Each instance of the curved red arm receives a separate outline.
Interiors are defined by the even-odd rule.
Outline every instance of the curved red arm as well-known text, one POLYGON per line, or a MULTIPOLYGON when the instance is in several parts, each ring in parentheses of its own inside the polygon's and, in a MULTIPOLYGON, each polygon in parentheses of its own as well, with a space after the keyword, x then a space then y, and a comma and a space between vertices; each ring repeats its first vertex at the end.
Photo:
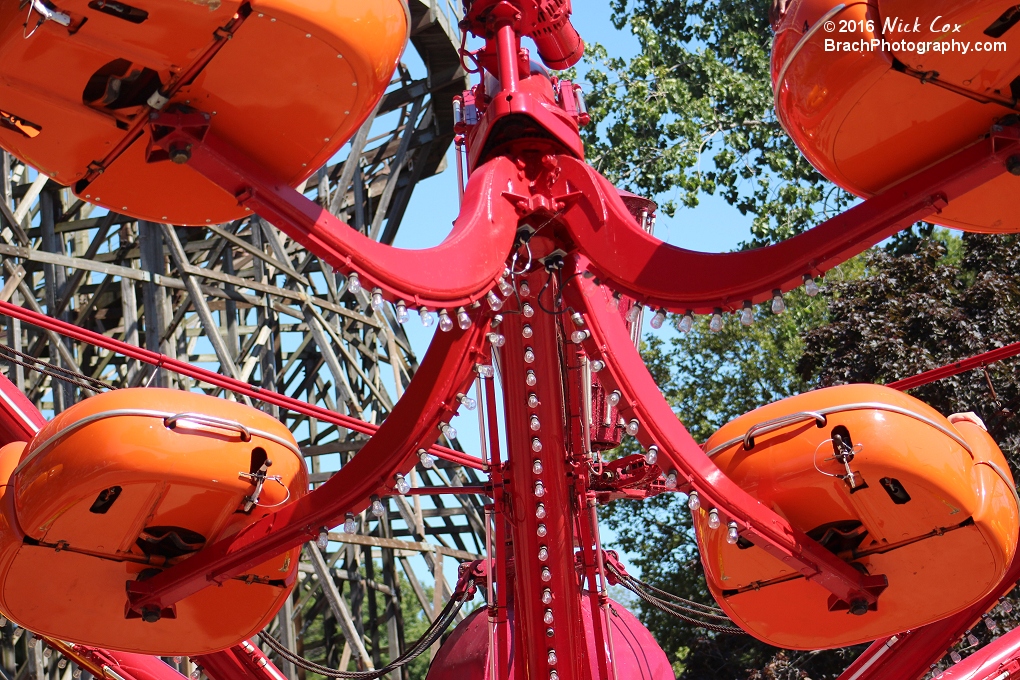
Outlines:
POLYGON ((468 305, 484 297, 502 276, 505 261, 515 237, 519 217, 515 207, 502 193, 529 194, 529 187, 512 161, 498 156, 473 172, 464 194, 464 202, 451 234, 438 246, 421 250, 400 249, 376 242, 333 216, 330 212, 281 181, 210 132, 199 138, 193 126, 186 126, 188 114, 163 113, 152 124, 161 130, 172 130, 152 142, 165 149, 184 145, 192 149, 188 165, 238 199, 239 204, 251 209, 339 271, 358 274, 365 289, 380 288, 389 301, 403 300, 409 307, 453 308, 468 305))
MULTIPOLYGON (((873 604, 877 598, 868 588, 867 578, 791 525, 783 518, 753 498, 720 471, 693 439, 667 403, 640 356, 620 315, 606 307, 610 291, 583 276, 574 276, 563 293, 573 308, 582 312, 591 335, 582 345, 590 357, 603 359, 607 365, 598 375, 607 389, 616 389, 623 395, 619 407, 625 419, 636 418, 640 425, 638 438, 643 446, 656 445, 668 463, 659 465, 665 468, 672 464, 682 479, 700 494, 704 506, 717 508, 722 515, 739 524, 741 534, 809 579, 817 583, 845 602, 860 600, 873 604)), ((582 260, 574 262, 577 271, 584 271, 586 263, 582 260)))
POLYGON ((771 298, 774 290, 788 291, 802 284, 804 275, 818 275, 912 224, 936 212, 956 198, 1006 172, 1005 159, 1018 151, 1016 128, 999 128, 997 133, 797 236, 765 248, 718 254, 695 252, 669 245, 642 230, 625 207, 615 188, 591 167, 566 155, 558 158, 561 171, 552 192, 564 206, 562 218, 577 250, 592 262, 592 269, 612 287, 650 307, 707 313, 718 307, 724 310, 740 309, 744 301, 761 302, 771 298))
POLYGON ((456 393, 465 392, 475 376, 474 364, 485 359, 480 348, 490 325, 477 319, 469 329, 438 332, 405 392, 375 434, 358 453, 322 486, 253 524, 235 536, 210 545, 189 559, 147 580, 129 582, 128 589, 130 606, 137 611, 149 606, 164 608, 210 585, 230 578, 278 553, 315 538, 323 526, 336 526, 348 511, 358 511, 368 505, 371 495, 389 492, 394 487, 394 474, 408 472, 418 448, 428 449, 439 435, 440 424, 449 420, 459 406, 456 393))

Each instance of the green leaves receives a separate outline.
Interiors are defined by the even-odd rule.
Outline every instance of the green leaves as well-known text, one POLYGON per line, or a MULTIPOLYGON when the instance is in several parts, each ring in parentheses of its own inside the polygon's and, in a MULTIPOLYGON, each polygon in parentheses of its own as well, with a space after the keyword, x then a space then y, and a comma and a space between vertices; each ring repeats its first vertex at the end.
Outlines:
POLYGON ((610 57, 604 47, 594 44, 586 54, 589 110, 596 124, 583 131, 589 161, 612 180, 635 193, 656 197, 665 213, 673 216, 678 206, 697 207, 701 194, 718 194, 751 218, 755 245, 774 242, 800 232, 845 207, 853 198, 829 184, 803 159, 773 114, 769 57, 772 35, 768 26, 768 1, 739 2, 727 0, 614 0, 615 25, 636 35, 642 51, 630 61, 610 57))

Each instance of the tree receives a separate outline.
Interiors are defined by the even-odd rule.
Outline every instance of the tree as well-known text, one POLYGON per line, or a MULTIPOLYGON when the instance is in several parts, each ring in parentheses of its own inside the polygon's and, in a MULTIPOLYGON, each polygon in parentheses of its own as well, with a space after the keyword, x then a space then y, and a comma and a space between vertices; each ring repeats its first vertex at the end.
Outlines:
MULTIPOLYGON (((744 214, 753 216, 752 234, 758 244, 784 239, 843 209, 852 198, 825 180, 801 155, 780 126, 773 111, 769 61, 771 46, 769 0, 612 0, 615 27, 633 31, 642 49, 631 61, 610 57, 602 45, 591 46, 588 55, 589 110, 597 123, 584 131, 588 160, 612 180, 636 193, 660 197, 677 195, 681 205, 696 207, 701 193, 720 194, 744 214)), ((662 210, 671 216, 677 207, 673 199, 663 201, 662 210)))

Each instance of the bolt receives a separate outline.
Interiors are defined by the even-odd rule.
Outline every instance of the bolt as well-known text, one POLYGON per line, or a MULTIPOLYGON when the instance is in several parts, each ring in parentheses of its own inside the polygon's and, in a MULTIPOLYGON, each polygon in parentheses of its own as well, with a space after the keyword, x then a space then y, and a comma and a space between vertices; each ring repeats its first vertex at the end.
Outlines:
POLYGON ((169 150, 169 154, 170 160, 176 164, 186 164, 191 158, 191 145, 183 146, 172 145, 169 150))
POLYGON ((862 616, 868 612, 868 604, 866 600, 862 599, 855 599, 850 603, 849 612, 856 616, 862 616))
POLYGON ((161 616, 160 608, 151 605, 143 607, 141 614, 142 620, 148 623, 154 623, 160 620, 161 616))
POLYGON ((1020 176, 1020 154, 1011 156, 1007 159, 1005 164, 1007 169, 1011 174, 1015 175, 1020 176))

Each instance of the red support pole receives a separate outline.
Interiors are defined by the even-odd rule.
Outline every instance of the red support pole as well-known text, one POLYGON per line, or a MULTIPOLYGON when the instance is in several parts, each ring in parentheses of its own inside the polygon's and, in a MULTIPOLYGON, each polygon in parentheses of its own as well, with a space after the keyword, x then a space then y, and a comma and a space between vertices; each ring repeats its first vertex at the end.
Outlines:
POLYGON ((891 388, 904 391, 971 370, 989 365, 1020 354, 1020 341, 934 369, 887 384, 891 388))
POLYGON ((211 680, 288 680, 260 649, 248 640, 228 649, 213 654, 201 655, 191 659, 199 665, 211 680))

